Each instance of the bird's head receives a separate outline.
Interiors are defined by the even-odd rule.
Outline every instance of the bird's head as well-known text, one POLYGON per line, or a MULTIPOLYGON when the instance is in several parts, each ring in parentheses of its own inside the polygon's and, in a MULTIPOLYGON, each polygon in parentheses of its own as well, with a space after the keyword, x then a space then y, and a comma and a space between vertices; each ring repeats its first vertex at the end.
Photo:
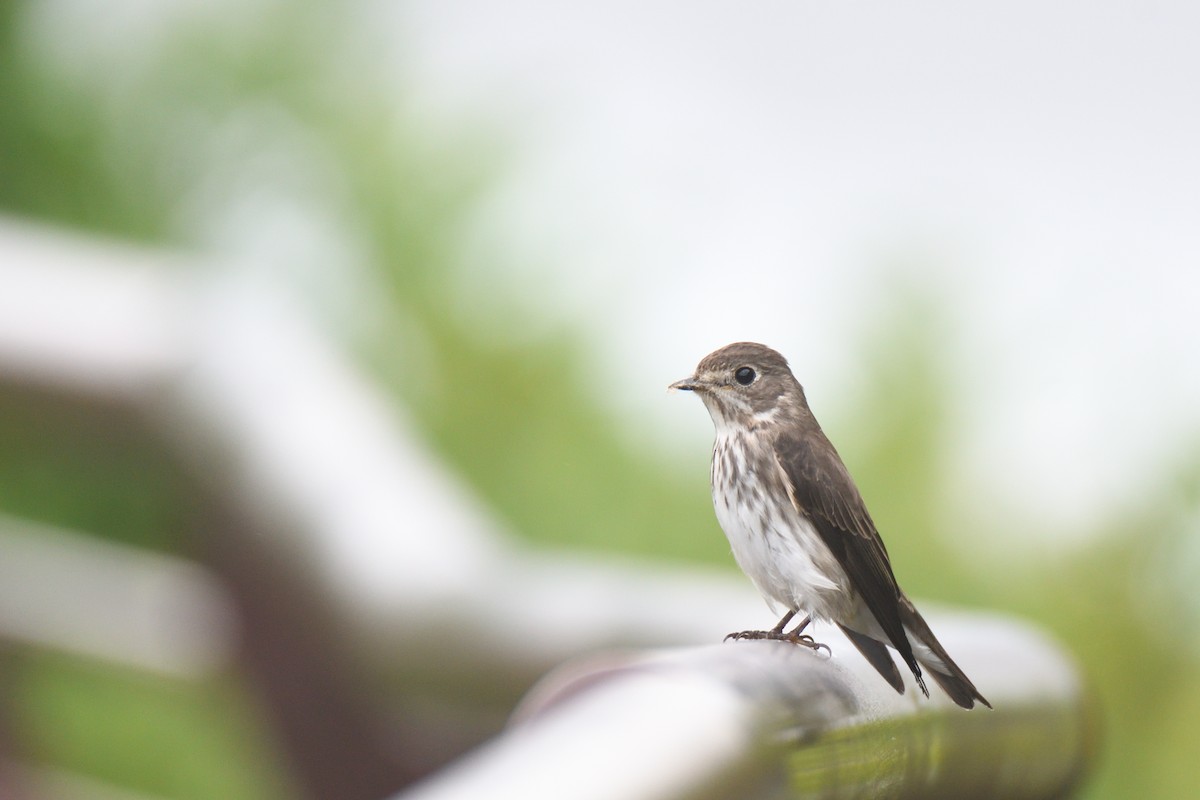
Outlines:
POLYGON ((672 383, 668 388, 696 392, 705 404, 718 428, 727 425, 749 426, 769 421, 779 414, 807 410, 803 390, 793 375, 785 358, 773 349, 757 343, 739 342, 718 349, 701 360, 692 376, 672 383))

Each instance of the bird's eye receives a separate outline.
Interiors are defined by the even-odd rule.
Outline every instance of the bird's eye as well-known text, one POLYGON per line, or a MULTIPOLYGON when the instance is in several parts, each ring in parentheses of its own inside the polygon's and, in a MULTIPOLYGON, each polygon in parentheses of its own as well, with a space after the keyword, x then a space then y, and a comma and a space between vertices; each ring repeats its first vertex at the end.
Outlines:
POLYGON ((756 376, 754 369, 744 366, 737 369, 734 375, 736 381, 743 386, 748 386, 755 380, 756 376))

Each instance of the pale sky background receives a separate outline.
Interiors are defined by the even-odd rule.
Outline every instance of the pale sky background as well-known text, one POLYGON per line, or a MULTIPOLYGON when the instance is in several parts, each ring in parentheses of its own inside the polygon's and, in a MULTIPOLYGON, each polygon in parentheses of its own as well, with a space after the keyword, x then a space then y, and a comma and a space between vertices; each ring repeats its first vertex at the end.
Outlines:
POLYGON ((711 349, 739 338, 765 341, 788 355, 820 416, 837 418, 830 404, 855 381, 857 347, 897 283, 916 284, 949 304, 954 376, 969 417, 961 420, 963 473, 1008 512, 1087 530, 1161 478, 1150 469, 1168 464, 1200 439, 1200 145, 1200 7, 1182 2, 995 3, 615 2, 585 6, 540 0, 440 2, 408 3, 403 67, 423 109, 452 126, 470 122, 506 132, 517 156, 479 216, 477 234, 462 250, 470 285, 482 297, 533 277, 544 290, 536 305, 553 318, 581 321, 600 337, 595 387, 626 420, 648 420, 668 443, 709 441, 705 412, 661 391, 711 349))

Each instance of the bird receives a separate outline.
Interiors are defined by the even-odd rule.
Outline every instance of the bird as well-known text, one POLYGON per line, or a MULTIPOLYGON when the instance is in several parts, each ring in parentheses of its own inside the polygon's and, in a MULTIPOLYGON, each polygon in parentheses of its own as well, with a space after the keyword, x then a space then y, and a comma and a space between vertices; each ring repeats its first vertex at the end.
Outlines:
POLYGON ((782 354, 760 343, 737 341, 702 358, 692 376, 672 383, 668 388, 696 393, 707 408, 715 429, 711 466, 711 486, 714 509, 736 560, 774 612, 783 609, 783 616, 771 630, 734 632, 725 639, 770 639, 830 651, 803 631, 815 620, 835 623, 875 670, 901 695, 906 685, 887 647, 893 647, 926 697, 930 695, 923 676, 929 675, 957 705, 970 710, 977 702, 992 707, 951 657, 898 583, 883 541, 850 472, 811 411, 803 389, 782 354), (789 632, 784 629, 800 613, 804 618, 789 632))

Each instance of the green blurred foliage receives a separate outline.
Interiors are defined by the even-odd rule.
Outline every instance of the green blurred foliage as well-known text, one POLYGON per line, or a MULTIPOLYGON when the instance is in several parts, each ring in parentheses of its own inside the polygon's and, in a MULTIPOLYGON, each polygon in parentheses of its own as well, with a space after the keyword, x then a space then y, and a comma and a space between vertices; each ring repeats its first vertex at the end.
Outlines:
POLYGON ((281 769, 263 769, 278 762, 253 699, 241 687, 226 681, 185 682, 130 673, 126 670, 60 655, 27 652, 13 658, 6 678, 21 689, 8 709, 27 758, 152 796, 194 799, 258 800, 295 796, 294 789, 283 782, 281 769))
MULTIPOLYGON (((366 326, 359 352, 402 402, 430 443, 514 530, 532 541, 733 564, 710 509, 704 475, 682 474, 634 447, 586 391, 586 344, 571 330, 508 339, 490 335, 461 310, 455 283, 457 240, 480 192, 497 175, 505 156, 485 130, 447 139, 431 135, 393 84, 371 69, 372 53, 341 20, 338 4, 311 1, 278 7, 267 5, 228 23, 181 26, 156 52, 144 54, 140 70, 81 83, 56 70, 22 35, 32 3, 0 3, 0 211, 157 243, 204 246, 187 215, 198 193, 230 198, 256 152, 300 140, 334 178, 305 185, 330 195, 326 214, 352 238, 382 287, 383 314, 366 326), (266 109, 233 144, 223 137, 251 109, 266 109)), ((1196 533, 1187 525, 1200 508, 1200 468, 1195 464, 1163 465, 1162 494, 1148 497, 1086 550, 995 565, 964 564, 946 543, 963 531, 948 529, 946 507, 963 508, 949 459, 955 394, 945 357, 954 322, 928 291, 898 291, 886 313, 874 316, 860 343, 864 381, 852 397, 831 399, 809 386, 815 409, 859 481, 907 589, 915 595, 1015 612, 1043 623, 1078 655, 1095 687, 1104 717, 1104 759, 1083 794, 1088 798, 1193 797, 1200 690, 1194 645, 1185 648, 1147 623, 1146 587, 1160 562, 1196 533)), ((248 745, 258 724, 237 688, 149 683, 115 671, 28 653, 7 666, 31 756, 166 797, 271 797, 283 794, 273 754, 248 745)), ((36 409, 0 408, 0 509, 154 547, 181 547, 168 536, 184 512, 175 479, 155 458, 152 445, 120 431, 38 430, 36 409)), ((489 324, 520 324, 525 308, 516 289, 495 299, 489 324)), ((998 509, 977 508, 975 521, 991 532, 998 509)), ((1170 594, 1156 612, 1171 618, 1170 594)))

